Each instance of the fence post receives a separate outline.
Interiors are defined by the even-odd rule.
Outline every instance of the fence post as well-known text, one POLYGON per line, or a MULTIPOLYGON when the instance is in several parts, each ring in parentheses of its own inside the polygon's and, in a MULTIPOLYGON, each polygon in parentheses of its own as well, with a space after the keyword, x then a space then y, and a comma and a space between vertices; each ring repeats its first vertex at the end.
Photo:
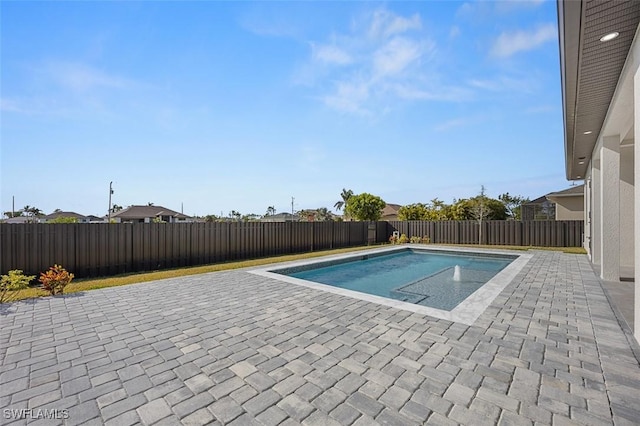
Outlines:
POLYGON ((376 241, 377 226, 376 222, 368 222, 367 243, 367 245, 371 245, 375 243, 376 241))

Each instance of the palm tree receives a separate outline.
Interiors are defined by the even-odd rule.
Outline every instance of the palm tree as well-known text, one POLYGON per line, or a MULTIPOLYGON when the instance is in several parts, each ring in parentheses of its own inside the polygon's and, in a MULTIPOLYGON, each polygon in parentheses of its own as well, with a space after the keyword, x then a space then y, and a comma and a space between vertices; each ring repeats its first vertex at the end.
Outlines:
POLYGON ((339 201, 334 204, 334 209, 335 207, 337 211, 339 211, 345 206, 347 202, 354 194, 352 190, 347 190, 343 188, 341 195, 342 200, 339 201))
POLYGON ((331 212, 325 207, 321 207, 316 210, 316 216, 315 214, 316 221, 329 221, 333 219, 331 212))
POLYGON ((273 206, 269 206, 267 209, 266 215, 264 216, 271 216, 275 215, 276 211, 275 207, 273 206))
POLYGON ((23 208, 23 210, 27 215, 31 217, 31 222, 35 222, 35 216, 40 216, 44 213, 38 208, 27 205, 23 208))

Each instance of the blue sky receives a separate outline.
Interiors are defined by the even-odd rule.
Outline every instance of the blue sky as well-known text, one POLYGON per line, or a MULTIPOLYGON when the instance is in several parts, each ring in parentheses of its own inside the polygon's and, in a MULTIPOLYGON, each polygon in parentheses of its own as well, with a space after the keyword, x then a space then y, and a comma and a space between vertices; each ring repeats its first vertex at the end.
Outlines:
POLYGON ((278 212, 291 210, 291 196, 295 197, 295 209, 333 207, 343 188, 372 193, 391 203, 427 202, 436 197, 446 202, 476 195, 484 184, 490 197, 506 192, 532 198, 570 186, 565 177, 556 9, 554 1, 483 2, 413 2, 1 2, 1 209, 10 210, 13 195, 17 208, 33 205, 48 213, 57 208, 85 214, 107 214, 109 181, 114 181, 113 203, 125 206, 150 202, 190 214, 264 213, 272 204, 278 212))

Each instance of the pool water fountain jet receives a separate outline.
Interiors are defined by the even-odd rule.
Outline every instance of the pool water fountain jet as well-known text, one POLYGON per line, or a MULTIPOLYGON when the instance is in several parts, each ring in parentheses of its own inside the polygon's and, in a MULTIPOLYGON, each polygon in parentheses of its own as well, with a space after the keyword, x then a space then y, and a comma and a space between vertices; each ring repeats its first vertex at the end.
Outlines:
POLYGON ((461 280, 461 270, 459 265, 455 265, 454 269, 453 280, 453 281, 458 282, 461 280))

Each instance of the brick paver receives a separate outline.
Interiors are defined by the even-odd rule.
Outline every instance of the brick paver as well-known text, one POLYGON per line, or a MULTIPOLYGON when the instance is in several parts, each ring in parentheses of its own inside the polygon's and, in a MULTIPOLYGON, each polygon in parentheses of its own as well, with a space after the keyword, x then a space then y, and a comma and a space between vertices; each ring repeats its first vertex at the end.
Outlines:
POLYGON ((527 265, 472 326, 468 326, 237 271, 201 275, 21 302, 0 306, 0 404, 4 409, 0 423, 22 425, 39 410, 64 410, 69 419, 54 420, 46 424, 265 424, 543 424, 638 424, 640 420, 640 366, 585 256, 536 251, 527 265))

